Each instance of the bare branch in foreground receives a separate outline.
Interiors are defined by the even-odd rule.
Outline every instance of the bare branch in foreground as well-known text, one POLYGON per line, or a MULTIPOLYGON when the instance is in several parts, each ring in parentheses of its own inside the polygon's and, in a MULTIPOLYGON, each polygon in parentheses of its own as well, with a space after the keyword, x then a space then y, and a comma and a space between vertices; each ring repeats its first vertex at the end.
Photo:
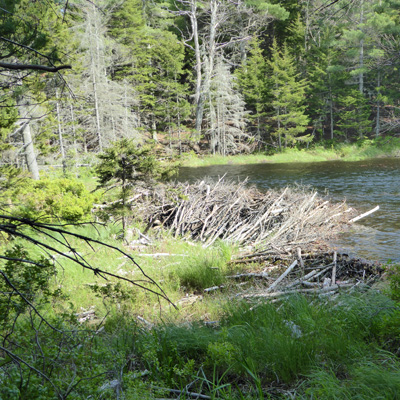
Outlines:
POLYGON ((68 65, 55 66, 49 67, 51 66, 38 65, 30 64, 26 64, 10 63, 0 62, 0 67, 2 68, 14 70, 37 70, 46 72, 50 72, 54 73, 64 69, 72 69, 72 66, 68 65))
POLYGON ((109 277, 124 281, 164 299, 176 308, 159 285, 150 277, 145 272, 133 258, 132 256, 117 247, 92 238, 65 230, 56 225, 40 223, 29 219, 14 217, 6 215, 0 215, 0 220, 5 220, 6 222, 0 223, 0 232, 4 232, 15 237, 20 237, 48 252, 52 252, 79 265, 85 269, 90 270, 95 274, 105 279, 109 277), (147 280, 145 282, 154 286, 158 289, 154 290, 136 281, 101 269, 93 266, 83 257, 77 251, 68 241, 67 238, 75 238, 83 241, 93 249, 92 244, 96 244, 117 252, 121 254, 133 263, 147 280), (42 240, 36 239, 22 231, 23 228, 30 228, 40 234, 44 234, 48 239, 42 240), (49 239, 53 240, 65 249, 62 251, 49 243, 49 239), (56 237, 57 233, 65 239, 63 241, 56 237))

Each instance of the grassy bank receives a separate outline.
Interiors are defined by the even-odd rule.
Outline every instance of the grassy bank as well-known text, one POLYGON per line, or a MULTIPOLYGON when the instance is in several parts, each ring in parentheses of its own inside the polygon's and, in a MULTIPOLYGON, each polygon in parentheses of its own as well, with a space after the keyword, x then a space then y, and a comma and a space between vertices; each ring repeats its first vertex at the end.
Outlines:
POLYGON ((365 140, 352 144, 344 144, 340 143, 323 145, 314 145, 307 149, 286 149, 272 155, 268 155, 259 153, 255 154, 228 156, 224 157, 220 155, 210 156, 199 156, 192 154, 184 155, 182 165, 190 167, 233 164, 231 165, 269 163, 280 163, 303 162, 308 163, 338 160, 343 161, 357 161, 374 158, 395 157, 400 157, 400 138, 387 137, 374 140, 365 140))
MULTIPOLYGON (((56 399, 143 400, 192 398, 201 393, 203 400, 288 399, 396 399, 400 390, 398 350, 400 334, 400 269, 392 278, 392 292, 382 292, 359 283, 350 290, 279 296, 269 300, 261 297, 245 297, 247 293, 261 292, 279 277, 296 256, 282 253, 277 257, 232 259, 238 252, 237 247, 218 238, 206 247, 196 240, 195 229, 205 235, 207 230, 198 226, 201 221, 211 224, 211 214, 220 211, 216 226, 220 229, 229 213, 243 217, 233 225, 241 227, 247 214, 256 215, 252 209, 235 211, 235 203, 226 196, 216 197, 217 207, 212 204, 213 188, 209 185, 202 188, 192 206, 187 209, 192 192, 175 187, 160 198, 165 211, 156 217, 158 222, 148 229, 148 220, 138 211, 144 203, 133 209, 125 239, 121 235, 121 225, 111 216, 106 225, 92 224, 65 225, 66 233, 44 231, 42 226, 29 225, 23 231, 25 236, 13 236, 26 221, 2 221, 2 265, 0 269, 15 285, 0 285, 0 400, 26 399, 48 400, 56 399), (163 215, 177 222, 180 228, 173 230, 162 219, 163 215), (211 208, 204 216, 195 214, 207 203, 211 208), (233 275, 258 275, 257 280, 246 277, 242 281, 233 275), (191 218, 188 224, 178 217, 183 214, 191 218), (171 302, 145 288, 164 294, 171 302), (221 207, 224 200, 229 205, 226 210, 221 207), (180 213, 170 214, 176 208, 180 213)), ((269 231, 274 229, 265 216, 270 215, 283 232, 282 225, 296 228, 296 238, 300 231, 296 221, 287 222, 279 213, 289 208, 280 194, 278 200, 270 198, 271 203, 255 194, 252 203, 256 200, 271 211, 261 210, 269 231)), ((28 215, 46 211, 46 216, 58 210, 48 207, 56 197, 52 182, 43 186, 39 204, 31 203, 28 215)), ((331 253, 328 260, 306 262, 298 270, 301 275, 331 265, 331 253)), ((324 222, 328 216, 325 202, 316 202, 324 222)), ((85 198, 84 206, 93 201, 87 193, 79 191, 78 199, 85 198)), ((26 188, 19 202, 26 204, 31 192, 26 188)), ((301 201, 294 201, 302 209, 307 207, 314 219, 317 214, 311 206, 301 207, 301 201)), ((154 197, 149 196, 149 204, 159 210, 154 197)), ((309 215, 297 219, 304 222, 312 223, 309 215)), ((339 273, 341 267, 338 256, 338 281, 345 279, 339 273)), ((74 196, 67 205, 74 211, 74 196)), ((238 194, 239 190, 230 188, 223 191, 238 194)), ((319 288, 323 282, 314 282, 319 288)))
MULTIPOLYGON (((100 240, 132 255, 146 274, 157 282, 177 308, 152 294, 125 282, 116 282, 83 269, 70 260, 55 257, 57 274, 50 281, 50 291, 61 289, 64 295, 55 297, 49 302, 41 303, 40 297, 28 298, 36 303, 40 314, 28 313, 11 329, 12 337, 18 338, 18 346, 12 348, 12 356, 1 353, 2 363, 0 370, 0 399, 32 398, 44 400, 57 398, 138 399, 176 398, 182 391, 201 393, 206 400, 279 399, 361 399, 380 398, 395 399, 400 390, 398 351, 400 332, 400 315, 396 297, 398 293, 398 278, 393 280, 394 297, 365 287, 330 297, 297 295, 271 302, 253 299, 245 301, 235 295, 235 286, 226 279, 226 275, 262 270, 265 266, 253 262, 233 265, 228 262, 237 249, 220 241, 205 249, 200 245, 174 236, 161 230, 153 232, 146 247, 129 247, 118 239, 119 227, 113 224, 106 226, 85 226, 73 228, 74 232, 100 240), (224 290, 204 294, 204 288, 224 284, 224 290), (87 310, 93 310, 93 317, 85 321, 78 321, 87 310), (41 371, 49 380, 44 379, 34 371, 41 371), (25 360, 29 366, 20 363, 18 357, 25 360), (43 324, 42 316, 52 325, 43 324)), ((69 245, 96 268, 145 283, 141 272, 126 256, 99 245, 88 246, 79 238, 69 238, 69 245)), ((53 240, 36 232, 34 238, 56 248, 63 237, 57 236, 53 240)), ((24 250, 34 258, 40 255, 37 246, 25 244, 24 250)), ((143 226, 133 225, 130 229, 143 231, 143 226)), ((251 281, 240 289, 251 290, 251 281)), ((23 244, 18 240, 11 245, 23 244)))

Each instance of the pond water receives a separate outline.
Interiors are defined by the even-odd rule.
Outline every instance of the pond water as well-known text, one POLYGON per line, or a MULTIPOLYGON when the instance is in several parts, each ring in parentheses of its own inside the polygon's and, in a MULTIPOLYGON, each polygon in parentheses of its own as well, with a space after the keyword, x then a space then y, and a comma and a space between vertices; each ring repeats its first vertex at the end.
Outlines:
POLYGON ((248 178, 250 184, 255 184, 262 190, 296 184, 308 185, 318 190, 321 195, 330 197, 333 201, 340 201, 345 198, 348 204, 356 209, 360 214, 379 205, 380 210, 354 224, 354 228, 350 231, 343 234, 334 243, 340 250, 355 256, 383 262, 391 261, 400 262, 400 159, 376 159, 357 162, 337 162, 274 164, 234 165, 188 168, 181 168, 178 179, 192 181, 206 177, 217 178, 225 174, 227 178, 241 180, 248 178))

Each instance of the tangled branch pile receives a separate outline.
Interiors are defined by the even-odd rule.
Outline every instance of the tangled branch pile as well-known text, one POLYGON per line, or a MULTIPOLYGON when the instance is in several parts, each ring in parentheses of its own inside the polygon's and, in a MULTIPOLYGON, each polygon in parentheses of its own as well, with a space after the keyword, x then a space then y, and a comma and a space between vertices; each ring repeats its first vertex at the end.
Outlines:
POLYGON ((270 190, 264 193, 253 187, 248 187, 247 182, 228 182, 222 178, 216 182, 201 181, 194 184, 178 183, 174 187, 168 186, 158 189, 140 205, 141 212, 148 216, 150 221, 160 223, 175 235, 190 236, 192 240, 198 240, 204 243, 205 247, 212 245, 218 238, 243 246, 255 246, 259 251, 271 249, 286 249, 300 246, 304 248, 317 241, 333 236, 341 230, 349 218, 350 210, 344 202, 334 205, 318 196, 316 192, 303 187, 286 188, 282 190, 270 190))
MULTIPOLYGON (((301 255, 301 251, 298 250, 297 258, 287 267, 283 265, 277 266, 275 263, 267 265, 261 273, 247 273, 235 275, 228 277, 237 280, 253 278, 260 278, 264 283, 258 290, 252 289, 241 295, 245 298, 261 297, 266 298, 274 298, 286 296, 295 293, 306 293, 315 294, 328 293, 332 294, 340 290, 351 289, 357 286, 362 286, 369 285, 379 280, 383 270, 379 263, 373 263, 366 260, 352 258, 345 254, 338 254, 334 251, 333 255, 328 253, 301 255), (284 271, 279 275, 272 278, 270 274, 277 268, 284 271)), ((241 260, 234 260, 233 263, 237 262, 241 262, 241 260)))

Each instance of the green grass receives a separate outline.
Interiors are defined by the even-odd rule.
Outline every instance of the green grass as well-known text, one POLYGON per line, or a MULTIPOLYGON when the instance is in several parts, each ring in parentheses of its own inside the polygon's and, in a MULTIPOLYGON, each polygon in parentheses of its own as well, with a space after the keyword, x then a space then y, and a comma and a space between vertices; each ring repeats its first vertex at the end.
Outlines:
POLYGON ((341 379, 333 370, 319 368, 307 376, 307 381, 305 381, 302 388, 303 394, 300 398, 308 399, 335 400, 360 399, 360 400, 381 399, 400 399, 400 363, 392 354, 382 354, 383 355, 374 360, 369 359, 363 360, 349 368, 345 377, 341 379))
MULTIPOLYGON (((161 231, 153 232, 153 244, 139 250, 131 249, 118 240, 120 225, 111 223, 106 226, 85 225, 67 229, 105 242, 130 253, 146 273, 154 279, 178 307, 174 308, 167 302, 129 284, 103 279, 67 260, 56 258, 58 274, 52 279, 52 289, 61 288, 66 295, 40 307, 40 312, 56 326, 68 330, 68 335, 59 334, 43 323, 37 314, 25 315, 13 330, 13 336, 23 346, 12 349, 37 368, 43 368, 41 350, 45 353, 57 383, 66 389, 74 375, 80 383, 69 398, 115 398, 115 389, 99 389, 107 382, 119 379, 126 400, 167 398, 170 392, 149 388, 155 386, 181 390, 190 384, 190 390, 204 393, 216 398, 233 400, 278 398, 269 388, 294 389, 298 399, 398 399, 400 388, 398 352, 400 341, 399 280, 399 268, 392 267, 388 295, 372 291, 344 294, 333 300, 298 296, 279 302, 245 303, 237 298, 225 277, 233 272, 228 262, 237 249, 218 241, 210 249, 161 231), (75 312, 95 306, 97 320, 79 326, 74 319, 75 312), (203 288, 225 284, 225 290, 204 295, 203 288), (195 303, 186 305, 179 300, 193 294, 197 295, 195 303), (138 320, 138 315, 155 324, 153 330, 138 320), (151 257, 151 253, 167 253, 167 256, 151 257), (97 333, 93 332, 101 323, 105 328, 97 333), (205 325, 204 320, 218 322, 205 325)), ((34 398, 45 400, 56 397, 51 387, 23 365, 22 375, 32 377, 25 386, 17 384, 22 372, 8 358, 0 371, 0 398, 34 398)), ((69 243, 95 267, 138 280, 144 279, 138 269, 119 253, 96 245, 92 248, 76 237, 69 243)), ((24 243, 24 248, 35 257, 45 254, 32 244, 24 243)), ((59 246, 56 241, 31 232, 50 245, 59 246)), ((373 147, 361 144, 358 150, 371 154, 373 147)), ((22 243, 21 239, 9 241, 7 247, 22 243)), ((143 231, 144 226, 137 222, 132 227, 143 231)), ((347 147, 339 147, 344 154, 347 147)), ((314 149, 320 155, 325 151, 314 149)))
MULTIPOLYGON (((301 398, 336 399, 356 398, 358 389, 362 399, 367 399, 369 390, 378 398, 397 398, 400 381, 398 373, 400 365, 394 354, 383 349, 379 343, 379 337, 385 329, 384 319, 392 318, 394 302, 383 295, 372 291, 365 293, 346 294, 333 301, 307 298, 296 296, 283 303, 262 303, 255 305, 232 301, 226 305, 218 327, 209 327, 199 322, 179 324, 169 322, 159 326, 151 332, 140 334, 137 341, 137 354, 144 367, 151 371, 153 378, 163 382, 170 387, 184 387, 199 371, 212 383, 218 381, 218 385, 230 385, 234 382, 240 382, 253 392, 254 398, 260 398, 260 389, 275 385, 298 386, 301 398)), ((399 325, 396 334, 400 333, 399 325)))
POLYGON ((182 165, 192 167, 216 165, 234 165, 245 164, 305 162, 305 163, 337 160, 346 161, 357 161, 374 158, 391 157, 400 157, 400 138, 389 137, 372 140, 366 139, 353 144, 339 143, 327 143, 324 145, 316 144, 307 149, 288 148, 272 155, 258 154, 228 156, 224 157, 220 155, 210 156, 197 156, 193 154, 188 154, 183 157, 182 165))
MULTIPOLYGON (((112 283, 66 261, 52 284, 60 285, 69 296, 41 309, 55 324, 72 330, 77 336, 69 337, 73 351, 68 346, 60 353, 56 370, 62 386, 74 373, 67 366, 74 362, 79 377, 107 373, 107 380, 120 379, 127 400, 166 396, 165 392, 156 388, 149 395, 149 386, 155 386, 181 390, 191 383, 190 390, 209 394, 212 398, 235 399, 274 398, 268 392, 271 387, 295 388, 298 398, 332 399, 367 398, 370 392, 374 398, 393 399, 400 392, 399 363, 394 354, 398 347, 400 334, 399 313, 396 302, 383 294, 373 291, 344 294, 333 300, 295 296, 281 302, 246 303, 241 301, 228 289, 222 293, 208 295, 189 306, 178 306, 177 310, 143 291, 128 285, 105 287, 100 284, 112 283), (94 305, 99 318, 107 316, 103 332, 91 334, 89 328, 98 326, 100 319, 92 325, 77 325, 65 315, 94 305), (137 314, 156 324, 152 330, 136 320, 137 314), (88 283, 98 283, 100 297, 96 297, 88 283), (218 324, 206 325, 204 320, 218 321, 218 324)), ((154 245, 133 255, 146 272, 159 283, 173 301, 213 285, 223 283, 225 274, 231 273, 227 263, 234 249, 220 242, 207 250, 196 244, 174 238, 164 232, 154 245), (144 251, 148 254, 155 252, 170 253, 167 257, 144 257, 144 251)), ((95 266, 111 272, 125 272, 136 278, 137 270, 119 255, 97 246, 94 251, 75 239, 72 243, 95 266)), ((88 225, 73 230, 85 235, 95 237, 121 248, 123 244, 116 238, 119 226, 95 227, 88 225)), ((100 398, 112 398, 116 394, 111 388, 99 394, 99 379, 81 383, 77 399, 96 395, 100 398)), ((16 335, 26 343, 23 351, 37 351, 29 335, 34 334, 27 318, 24 325, 16 327, 16 335)), ((48 328, 42 332, 41 346, 50 354, 60 348, 56 338, 57 333, 48 328)), ((6 397, 7 390, 17 393, 19 389, 10 381, 4 381, 0 372, 0 396, 6 397)), ((38 395, 38 379, 32 379, 31 398, 50 399, 53 393, 38 395)), ((33 357, 31 362, 39 366, 40 360, 33 357)))
MULTIPOLYGON (((101 241, 129 253, 148 276, 158 283, 171 301, 175 303, 189 294, 201 292, 208 287, 222 284, 225 280, 225 275, 232 272, 227 263, 236 249, 218 241, 211 247, 206 249, 199 243, 192 243, 165 233, 160 234, 160 238, 144 249, 132 250, 119 239, 120 224, 94 225, 89 224, 78 227, 66 227, 72 232, 101 241), (152 253, 161 253, 162 256, 152 257, 152 253)), ((55 259, 57 272, 52 281, 52 289, 60 288, 69 299, 64 303, 57 305, 59 311, 70 310, 77 313, 95 306, 97 317, 101 319, 116 306, 130 309, 150 320, 156 320, 159 316, 159 310, 155 310, 153 305, 157 303, 157 297, 126 282, 117 283, 115 279, 110 278, 106 280, 68 259, 57 255, 55 259)), ((134 280, 154 290, 159 291, 156 286, 144 283, 145 279, 137 266, 117 251, 95 244, 91 247, 78 238, 70 238, 68 243, 93 267, 134 280)), ((194 313, 199 316, 207 313, 210 317, 214 314, 218 314, 218 308, 206 299, 177 314, 165 299, 160 302, 164 313, 178 320, 186 318, 186 313, 194 313)), ((10 248, 17 244, 23 246, 34 259, 47 254, 32 244, 20 239, 9 242, 6 247, 10 248)), ((59 249, 66 251, 56 240, 63 240, 62 235, 56 235, 54 239, 31 231, 33 237, 59 249)), ((142 232, 144 227, 137 225, 142 232)))

